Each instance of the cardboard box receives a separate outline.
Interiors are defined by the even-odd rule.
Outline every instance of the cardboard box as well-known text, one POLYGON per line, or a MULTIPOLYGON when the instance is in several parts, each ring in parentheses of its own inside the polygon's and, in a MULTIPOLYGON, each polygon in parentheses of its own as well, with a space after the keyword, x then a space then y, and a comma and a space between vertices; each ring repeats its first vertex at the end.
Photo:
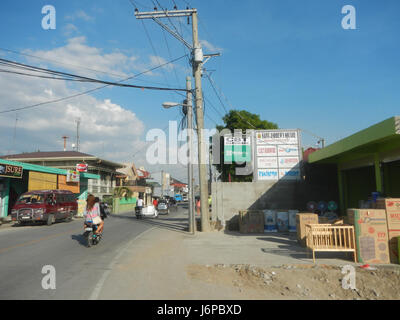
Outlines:
POLYGON ((399 250, 399 246, 398 239, 400 236, 400 230, 393 230, 392 232, 390 229, 388 233, 389 237, 389 246, 390 262, 396 264, 400 264, 399 250))
POLYGON ((376 207, 380 209, 385 209, 386 213, 387 222, 388 228, 388 235, 389 247, 390 259, 391 263, 399 263, 398 241, 397 239, 400 235, 400 198, 386 198, 384 199, 378 199, 376 202, 376 207))
POLYGON ((383 199, 378 199, 375 204, 375 208, 378 209, 384 209, 388 212, 396 212, 394 211, 400 212, 400 199, 398 198, 387 198, 383 199))
POLYGON ((297 239, 301 246, 306 246, 306 230, 305 225, 308 224, 317 224, 319 223, 318 219, 318 215, 314 213, 297 213, 296 215, 296 219, 297 239))
POLYGON ((389 252, 388 233, 386 215, 386 211, 381 209, 348 209, 347 212, 348 220, 349 224, 354 225, 357 249, 357 258, 359 263, 384 264, 390 264, 389 252))
POLYGON ((264 215, 263 211, 253 210, 242 210, 244 211, 239 211, 239 232, 242 233, 264 233, 264 215))

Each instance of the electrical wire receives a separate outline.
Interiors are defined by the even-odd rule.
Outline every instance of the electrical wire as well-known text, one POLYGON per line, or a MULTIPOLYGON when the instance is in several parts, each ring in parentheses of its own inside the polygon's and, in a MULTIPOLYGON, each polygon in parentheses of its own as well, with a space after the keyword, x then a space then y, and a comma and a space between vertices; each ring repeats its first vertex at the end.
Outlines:
MULTIPOLYGON (((84 82, 90 82, 110 85, 114 86, 134 88, 151 90, 172 91, 182 91, 186 92, 186 89, 175 88, 171 88, 148 86, 142 86, 130 84, 122 84, 120 80, 120 82, 113 82, 107 81, 86 77, 81 76, 53 70, 43 68, 35 67, 23 64, 17 63, 4 59, 0 59, 0 61, 7 62, 12 62, 13 64, 25 66, 35 69, 32 71, 38 72, 42 72, 49 73, 57 75, 65 75, 65 76, 79 79, 79 81, 84 82)), ((70 80, 69 78, 61 79, 62 80, 70 80)), ((38 76, 36 75, 30 75, 33 76, 38 76)), ((12 64, 9 65, 12 66, 12 64)), ((77 80, 72 80, 75 81, 77 80)))
MULTIPOLYGON (((56 103, 59 102, 73 98, 84 95, 110 86, 111 85, 105 85, 73 95, 53 100, 35 104, 23 107, 9 109, 7 110, 0 111, 0 114, 11 112, 28 109, 48 104, 52 103, 56 103)), ((139 76, 153 71, 159 68, 183 58, 186 56, 182 56, 178 58, 161 65, 155 67, 140 73, 121 80, 118 82, 123 82, 139 76)), ((180 92, 176 92, 179 93, 180 95, 180 92)))

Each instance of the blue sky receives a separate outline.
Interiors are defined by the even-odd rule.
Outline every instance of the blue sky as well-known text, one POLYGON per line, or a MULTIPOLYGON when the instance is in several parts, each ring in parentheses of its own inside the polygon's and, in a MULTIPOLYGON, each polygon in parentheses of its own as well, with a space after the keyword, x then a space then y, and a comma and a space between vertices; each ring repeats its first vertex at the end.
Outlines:
MULTIPOLYGON (((277 123, 280 128, 300 128, 325 138, 328 144, 399 113, 400 89, 399 57, 400 4, 397 0, 377 1, 338 0, 324 1, 313 0, 191 1, 174 0, 179 8, 185 8, 188 2, 199 11, 199 32, 205 53, 213 49, 222 53, 221 57, 211 59, 204 67, 210 71, 215 82, 228 101, 222 98, 226 108, 244 109, 259 114, 261 118, 277 123), (343 16, 341 12, 343 5, 353 5, 356 10, 356 30, 344 30, 341 25, 343 16)), ((85 67, 127 75, 146 70, 159 62, 177 58, 187 53, 182 45, 153 22, 137 20, 132 13, 134 9, 128 0, 67 1, 55 0, 50 1, 4 0, 0 17, 0 47, 55 58, 78 66, 84 63, 85 67), (44 31, 41 27, 41 8, 49 3, 56 8, 57 29, 44 31), (82 50, 76 60, 66 54, 68 46, 79 45, 82 50), (103 58, 91 62, 83 60, 84 51, 103 58), (107 65, 101 65, 102 59, 115 59, 107 65)), ((162 101, 180 101, 183 97, 172 93, 120 88, 107 88, 91 95, 99 102, 108 99, 114 104, 134 113, 140 130, 131 133, 141 142, 150 128, 165 128, 168 119, 173 120, 179 115, 177 110, 161 110, 162 101)), ((186 75, 190 75, 187 60, 181 60, 172 68, 130 82, 183 88, 186 75)), ((7 135, 20 147, 13 147, 3 142, 2 150, 11 149, 17 152, 29 151, 20 139, 29 134, 22 123, 43 113, 52 113, 59 105, 34 109, 18 116, 17 133, 13 135, 16 114, 9 114, 7 135)), ((225 111, 207 80, 203 79, 206 102, 206 126, 210 128, 221 123, 221 116, 225 111)), ((69 70, 68 67, 1 52, 1 56, 19 61, 45 65, 60 70, 69 70)), ((53 149, 61 143, 47 145, 38 132, 32 144, 36 148, 53 149)), ((9 99, 0 100, 0 111, 23 105, 10 105, 28 102, 9 99)), ((191 40, 190 28, 183 19, 175 22, 187 40, 191 40)), ((147 0, 135 1, 140 11, 152 10, 154 2, 147 0)), ((56 96, 62 96, 61 91, 86 89, 90 87, 67 84, 56 96)), ((303 140, 304 146, 315 145, 316 139, 304 132, 303 140)), ((107 144, 101 147, 104 154, 110 156, 118 152, 107 144)), ((173 8, 174 1, 158 0, 163 7, 173 8)), ((79 74, 94 76, 88 70, 82 69, 79 74)), ((109 75, 98 73, 99 78, 110 79, 109 75)), ((53 130, 55 138, 64 134, 53 130)), ((124 156, 124 160, 129 160, 130 149, 124 156)), ((73 125, 62 132, 73 131, 73 125)))

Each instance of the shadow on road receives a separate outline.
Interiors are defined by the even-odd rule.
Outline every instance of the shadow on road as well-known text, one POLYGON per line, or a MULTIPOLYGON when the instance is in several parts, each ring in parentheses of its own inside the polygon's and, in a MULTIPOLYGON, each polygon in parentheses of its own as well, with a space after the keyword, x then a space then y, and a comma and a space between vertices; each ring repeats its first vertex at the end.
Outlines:
POLYGON ((137 219, 132 212, 132 216, 122 215, 112 215, 113 218, 124 219, 131 219, 135 220, 139 223, 142 223, 169 230, 186 234, 188 231, 188 218, 171 218, 164 216, 159 215, 158 218, 147 218, 145 217, 141 219, 137 219))
POLYGON ((77 234, 75 235, 71 235, 71 239, 74 240, 75 240, 81 245, 86 247, 87 246, 87 242, 85 238, 82 234, 77 234))

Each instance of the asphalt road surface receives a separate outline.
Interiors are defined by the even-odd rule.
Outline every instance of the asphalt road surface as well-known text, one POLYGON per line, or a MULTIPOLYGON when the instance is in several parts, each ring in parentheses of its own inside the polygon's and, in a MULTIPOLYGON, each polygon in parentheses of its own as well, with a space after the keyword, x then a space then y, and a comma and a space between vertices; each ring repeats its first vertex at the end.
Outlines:
POLYGON ((97 245, 90 248, 86 248, 86 242, 83 236, 83 219, 76 219, 71 222, 62 222, 49 226, 45 225, 9 227, 0 231, 0 299, 21 299, 25 300, 36 299, 96 299, 102 280, 107 273, 123 254, 124 248, 131 244, 144 233, 155 227, 163 227, 187 230, 187 206, 179 205, 177 209, 172 211, 169 215, 160 215, 157 219, 151 218, 137 220, 133 213, 115 216, 111 216, 105 220, 104 234, 101 242, 97 245), (48 270, 42 270, 46 266, 53 266, 55 271, 55 289, 43 289, 42 284, 43 278, 45 283, 50 283, 48 279, 50 274, 48 270))

